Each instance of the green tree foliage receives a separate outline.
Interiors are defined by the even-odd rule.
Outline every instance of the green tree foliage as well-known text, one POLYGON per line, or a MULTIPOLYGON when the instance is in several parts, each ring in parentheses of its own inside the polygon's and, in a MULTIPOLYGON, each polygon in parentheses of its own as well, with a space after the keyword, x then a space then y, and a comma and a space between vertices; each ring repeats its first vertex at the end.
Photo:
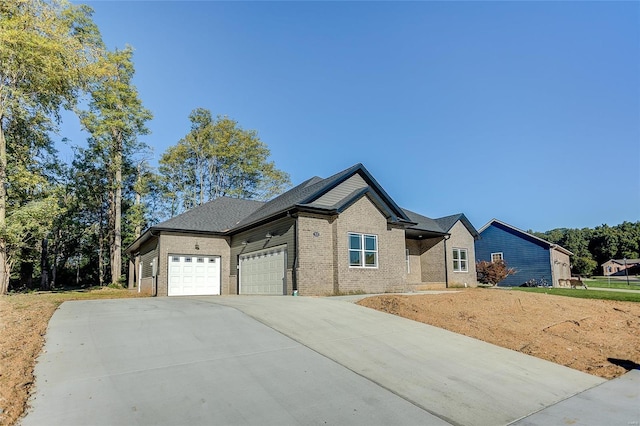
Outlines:
POLYGON ((508 277, 508 276, 516 274, 517 271, 513 268, 509 268, 503 260, 499 260, 494 262, 484 261, 480 261, 476 263, 476 270, 478 275, 478 279, 481 283, 493 285, 494 286, 508 277))
MULTIPOLYGON (((7 292, 11 270, 12 249, 20 245, 15 242, 22 238, 14 233, 34 228, 26 225, 30 216, 35 223, 44 218, 41 209, 52 208, 55 203, 47 202, 46 189, 41 176, 29 162, 19 164, 15 155, 23 155, 31 151, 51 147, 51 142, 46 133, 55 130, 61 108, 70 108, 75 105, 80 93, 100 71, 95 65, 102 48, 99 31, 91 19, 91 9, 83 5, 78 6, 57 0, 14 0, 0 2, 0 294, 7 292), (7 193, 8 184, 28 181, 30 188, 38 188, 41 193, 33 200, 13 201, 11 189, 7 193)), ((57 212, 50 211, 51 218, 57 212)))
POLYGON ((640 258, 640 221, 636 222, 624 222, 616 226, 602 225, 595 228, 571 229, 564 228, 551 230, 544 233, 533 233, 536 235, 553 243, 558 244, 573 252, 572 263, 572 274, 588 276, 603 273, 599 266, 611 259, 635 259, 640 258))
POLYGON ((107 178, 108 208, 107 216, 109 227, 107 234, 109 238, 110 264, 110 280, 115 283, 122 277, 122 243, 123 191, 126 169, 133 171, 131 160, 134 155, 147 147, 138 141, 138 136, 149 133, 145 123, 152 118, 151 112, 144 108, 132 80, 134 73, 131 47, 120 51, 108 52, 100 63, 104 70, 104 75, 91 89, 91 100, 88 111, 81 113, 81 123, 91 135, 90 144, 107 178))
POLYGON ((221 196, 228 196, 249 199, 267 199, 277 194, 290 185, 289 177, 285 172, 278 170, 273 162, 268 161, 270 151, 259 138, 256 131, 242 129, 235 120, 222 116, 213 119, 209 110, 199 108, 190 113, 191 131, 174 146, 170 147, 161 157, 159 171, 162 178, 163 196, 169 206, 170 216, 221 196))

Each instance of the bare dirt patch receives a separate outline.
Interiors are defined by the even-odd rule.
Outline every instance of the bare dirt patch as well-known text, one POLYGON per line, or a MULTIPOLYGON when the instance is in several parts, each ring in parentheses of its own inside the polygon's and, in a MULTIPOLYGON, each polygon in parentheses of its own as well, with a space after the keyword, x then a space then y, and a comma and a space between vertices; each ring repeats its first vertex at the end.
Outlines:
POLYGON ((0 296, 0 425, 13 425, 25 410, 29 395, 34 379, 33 373, 36 360, 42 349, 49 320, 59 305, 67 300, 133 297, 137 297, 138 293, 125 290, 103 288, 98 290, 75 292, 17 294, 4 296, 0 296))
POLYGON ((615 378, 640 364, 640 303, 583 299, 496 289, 470 289, 461 292, 423 295, 383 295, 363 299, 357 304, 435 326, 553 362, 607 379, 615 378))

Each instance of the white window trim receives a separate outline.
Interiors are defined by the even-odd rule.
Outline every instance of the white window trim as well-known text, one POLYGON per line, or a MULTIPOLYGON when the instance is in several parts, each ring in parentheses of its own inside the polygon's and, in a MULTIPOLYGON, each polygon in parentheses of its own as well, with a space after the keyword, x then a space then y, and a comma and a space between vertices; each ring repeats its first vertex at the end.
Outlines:
POLYGON ((349 268, 360 269, 377 269, 379 264, 378 257, 378 236, 373 234, 369 234, 354 232, 349 232, 347 238, 348 238, 347 245, 349 256, 348 255, 349 268), (352 251, 356 251, 360 253, 361 265, 351 265, 351 260, 350 255, 352 251), (373 237, 375 240, 375 250, 365 250, 365 237, 373 237), (360 239, 360 249, 351 249, 350 242, 351 236, 358 236, 360 239), (367 252, 373 252, 375 255, 375 265, 366 265, 365 257, 367 252))
POLYGON ((504 257, 503 252, 495 252, 491 253, 491 262, 494 262, 494 255, 500 255, 500 260, 504 261, 504 257))
POLYGON ((469 271, 469 265, 468 267, 469 262, 468 249, 464 248, 453 248, 453 252, 454 256, 452 257, 453 265, 453 272, 468 273, 469 271), (464 251, 466 255, 466 259, 461 259, 460 253, 464 251), (460 268, 456 269, 455 265, 456 259, 459 263, 459 267, 460 268), (455 253, 458 252, 458 259, 455 258, 455 253), (464 265, 464 268, 461 266, 464 265))

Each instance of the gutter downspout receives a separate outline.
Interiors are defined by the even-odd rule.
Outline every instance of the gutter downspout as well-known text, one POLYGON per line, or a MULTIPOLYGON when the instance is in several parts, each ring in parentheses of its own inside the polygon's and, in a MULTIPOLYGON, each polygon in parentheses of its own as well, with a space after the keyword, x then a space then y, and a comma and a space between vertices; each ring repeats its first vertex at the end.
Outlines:
MULTIPOLYGON (((295 239, 294 237, 295 247, 293 253, 294 257, 292 265, 292 295, 297 295, 298 289, 297 275, 298 261, 299 240, 298 231, 298 217, 294 217, 294 233, 295 239)), ((286 215, 291 216, 290 211, 286 215)))
POLYGON ((557 245, 553 244, 550 247, 550 258, 551 280, 551 287, 556 287, 556 283, 555 262, 555 252, 557 245))
POLYGON ((446 234, 443 241, 444 243, 444 254, 445 274, 445 287, 449 289, 448 269, 447 248, 447 243, 446 245, 447 240, 452 236, 450 234, 446 234))
MULTIPOLYGON (((153 279, 153 290, 152 288, 153 297, 157 297, 158 295, 158 277, 160 273, 160 269, 161 247, 161 242, 160 238, 162 233, 158 233, 158 238, 156 264, 156 273, 154 278, 153 279)), ((153 236, 153 232, 151 232, 152 237, 153 236)))

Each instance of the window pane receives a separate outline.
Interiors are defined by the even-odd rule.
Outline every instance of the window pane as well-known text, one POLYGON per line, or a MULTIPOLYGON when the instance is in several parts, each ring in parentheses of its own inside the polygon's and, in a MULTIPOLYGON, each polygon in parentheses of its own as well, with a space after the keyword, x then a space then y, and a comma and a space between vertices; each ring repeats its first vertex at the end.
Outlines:
POLYGON ((374 236, 366 236, 364 237, 365 241, 365 250, 369 250, 373 251, 377 250, 376 245, 376 237, 374 236))
POLYGON ((459 254, 457 249, 453 249, 453 259, 455 260, 459 259, 459 254))
POLYGON ((467 262, 465 261, 461 261, 461 271, 467 271, 467 262))
POLYGON ((361 252, 357 251, 351 251, 349 252, 350 258, 350 266, 362 266, 361 259, 361 252))
POLYGON ((460 250, 460 257, 462 260, 466 260, 467 258, 467 251, 465 250, 460 250))
POLYGON ((349 248, 352 249, 361 249, 361 239, 359 234, 350 234, 349 239, 349 248))
POLYGON ((455 259, 453 263, 454 269, 454 271, 459 271, 459 262, 456 260, 455 259))
POLYGON ((365 266, 376 266, 376 253, 374 252, 365 252, 365 266))

